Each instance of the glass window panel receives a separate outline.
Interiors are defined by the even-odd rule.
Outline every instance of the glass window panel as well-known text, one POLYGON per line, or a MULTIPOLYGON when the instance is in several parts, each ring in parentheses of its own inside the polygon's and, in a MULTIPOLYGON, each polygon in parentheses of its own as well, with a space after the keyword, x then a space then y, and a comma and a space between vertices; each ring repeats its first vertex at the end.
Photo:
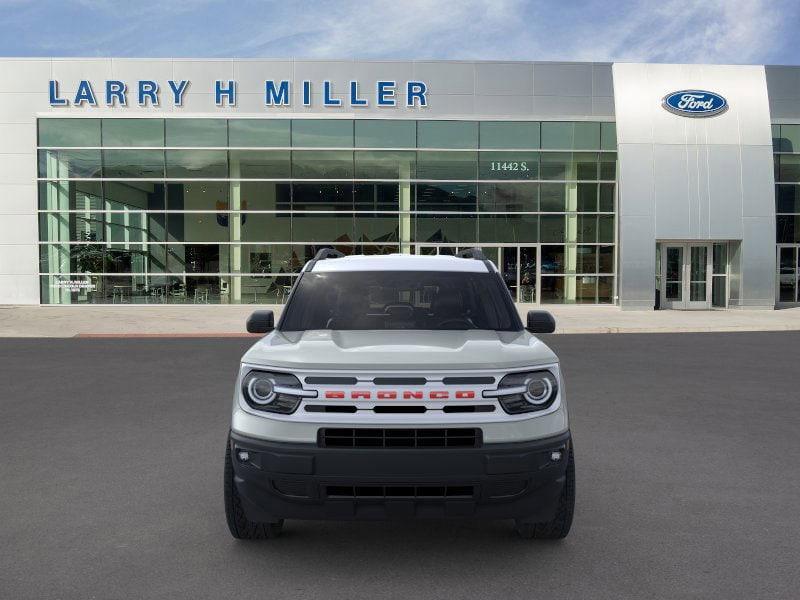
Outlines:
POLYGON ((231 271, 230 256, 231 244, 175 244, 167 246, 168 260, 168 273, 223 273, 231 271))
POLYGON ((104 213, 87 211, 78 213, 56 212, 39 213, 39 240, 55 242, 61 241, 96 242, 105 240, 104 213))
POLYGON ((597 302, 603 304, 609 304, 613 303, 613 287, 614 277, 598 277, 598 298, 597 302))
POLYGON ((292 222, 290 213, 246 213, 242 215, 241 235, 241 239, 246 242, 288 242, 292 240, 291 229, 292 222))
MULTIPOLYGON (((779 294, 778 298, 779 302, 795 302, 797 297, 796 295, 797 291, 796 287, 797 285, 797 278, 794 274, 790 276, 779 276, 779 294)), ((716 279, 723 279, 721 278, 713 278, 716 279)))
POLYGON ((106 273, 135 273, 164 272, 165 246, 161 244, 111 244, 105 247, 104 256, 104 267, 106 273))
POLYGON ((573 148, 574 136, 574 124, 571 122, 541 122, 541 146, 543 149, 558 150, 568 150, 573 148))
POLYGON ((228 145, 227 122, 223 119, 170 118, 165 120, 166 140, 166 146, 173 147, 224 147, 228 145))
POLYGON ((379 213, 361 213, 355 215, 355 227, 356 241, 363 243, 385 243, 397 242, 399 239, 399 217, 396 215, 391 215, 379 213))
POLYGON ((601 124, 601 149, 604 150, 616 151, 617 147, 616 124, 614 123, 605 122, 601 124))
POLYGON ((547 153, 541 153, 540 162, 541 179, 548 180, 559 180, 574 179, 572 172, 572 155, 569 153, 559 153, 549 152, 547 153))
POLYGON ((74 178, 99 178, 101 170, 100 150, 40 150, 38 154, 38 176, 55 179, 74 178))
POLYGON ((594 243, 598 241, 598 226, 597 222, 598 218, 596 215, 586 215, 582 214, 577 216, 577 240, 575 241, 586 243, 594 243))
POLYGON ((286 119, 230 119, 228 123, 229 133, 229 143, 231 147, 290 147, 290 120, 286 119))
POLYGON ((475 212, 477 207, 477 192, 475 184, 463 183, 448 184, 416 184, 416 199, 415 210, 422 211, 442 211, 475 212))
POLYGON ((165 139, 164 129, 165 125, 163 119, 114 118, 102 120, 102 138, 103 146, 110 147, 163 147, 165 139))
POLYGON ((241 290, 241 296, 235 303, 250 304, 285 304, 292 286, 296 278, 290 275, 280 275, 278 276, 253 276, 231 277, 232 282, 238 282, 234 285, 241 290))
POLYGON ((575 163, 575 178, 582 180, 598 180, 598 154, 592 153, 576 153, 572 156, 575 163))
POLYGON ((782 184, 776 186, 776 213, 800 213, 800 185, 788 185, 782 184))
POLYGON ((352 213, 338 213, 334 214, 318 213, 294 213, 292 219, 292 239, 296 242, 318 242, 349 243, 354 241, 354 222, 352 213))
POLYGON ((478 156, 476 152, 448 152, 420 151, 417 155, 417 178, 424 180, 460 180, 464 179, 473 180, 477 177, 478 156))
POLYGON ((282 245, 246 244, 241 246, 241 254, 242 260, 241 271, 248 273, 286 273, 300 270, 302 264, 296 253, 296 247, 289 245, 282 245))
POLYGON ((287 179, 291 177, 291 169, 290 150, 231 150, 229 154, 231 179, 287 179))
POLYGON ((565 303, 564 291, 565 277, 561 276, 556 277, 550 276, 541 276, 541 282, 540 299, 541 303, 565 303))
POLYGON ((291 135, 293 147, 304 147, 353 148, 354 125, 352 120, 330 119, 297 119, 292 121, 292 128, 291 135))
POLYGON ((567 218, 563 215, 542 215, 540 218, 540 238, 543 243, 551 242, 558 243, 563 243, 566 238, 566 228, 567 218))
POLYGON ((415 175, 416 151, 355 151, 355 179, 413 179, 415 175))
POLYGON ((581 273, 597 273, 598 271, 597 261, 598 255, 598 247, 590 245, 579 245, 576 249, 576 272, 581 273))
POLYGON ((614 212, 614 196, 615 184, 607 183, 599 183, 599 208, 600 212, 614 212))
POLYGON ((105 210, 145 210, 152 211, 163 210, 165 205, 165 194, 166 188, 163 183, 141 181, 113 182, 105 181, 103 185, 105 197, 105 210))
POLYGON ((67 119, 52 119, 46 118, 38 120, 38 146, 53 147, 100 147, 100 119, 71 118, 67 119))
POLYGON ((39 254, 40 272, 45 273, 102 273, 104 268, 104 254, 105 246, 101 244, 43 244, 39 246, 39 254))
POLYGON ((413 190, 410 184, 404 183, 376 183, 372 184, 356 184, 354 192, 355 210, 396 211, 400 210, 400 200, 401 190, 407 199, 406 206, 410 210, 411 202, 411 195, 413 190))
POLYGON ((479 242, 484 243, 493 242, 498 243, 502 242, 509 243, 529 243, 538 241, 539 215, 517 214, 509 215, 481 214, 478 220, 479 242))
POLYGON ((205 211, 224 211, 230 209, 229 198, 230 185, 226 182, 199 182, 179 182, 167 184, 167 206, 170 211, 184 210, 205 211))
POLYGON ((779 164, 778 181, 783 182, 800 182, 800 155, 788 155, 784 154, 779 156, 779 164))
POLYGON ((169 279, 166 289, 166 302, 172 304, 219 304, 223 302, 228 302, 230 291, 230 276, 177 276, 173 275, 169 279))
POLYGON ((415 217, 415 241, 419 242, 458 243, 473 244, 477 243, 477 220, 474 215, 461 215, 460 214, 420 214, 415 217))
POLYGON ((577 183, 577 210, 581 212, 596 212, 598 209, 598 188, 597 184, 583 183, 577 183))
POLYGON ((528 152, 517 151, 513 152, 481 152, 479 156, 479 178, 483 179, 498 180, 508 179, 513 180, 533 180, 538 179, 538 169, 539 154, 535 152, 528 152))
POLYGON ((776 218, 776 243, 793 243, 800 242, 800 216, 790 216, 778 215, 776 218))
MULTIPOLYGON (((294 183, 292 187, 292 209, 298 211, 315 210, 332 211, 341 210, 352 211, 354 202, 353 184, 325 183, 294 183)), ((303 241, 318 241, 314 240, 300 240, 303 241)))
POLYGON ((726 306, 726 277, 720 276, 712 277, 712 306, 723 308, 726 306))
POLYGON ((104 164, 103 169, 104 177, 113 178, 164 178, 164 152, 160 150, 103 150, 103 157, 104 164))
POLYGON ((487 212, 537 212, 539 208, 538 189, 539 183, 479 183, 479 210, 487 212))
POLYGON ((355 146, 361 148, 416 148, 416 122, 412 120, 399 120, 357 119, 354 126, 355 130, 355 146))
POLYGON ((39 208, 43 210, 103 210, 101 182, 97 181, 49 181, 39 183, 39 208))
POLYGON ((600 153, 600 180, 612 181, 616 180, 616 161, 617 157, 616 153, 607 153, 600 153))
POLYGON ((597 302, 597 277, 589 275, 582 275, 574 278, 575 292, 575 302, 585 304, 593 304, 597 302))
POLYGON ((292 177, 300 179, 353 179, 353 151, 292 151, 292 177))
MULTIPOLYGON (((783 275, 794 275, 797 267, 796 261, 797 253, 797 248, 793 247, 784 247, 779 249, 779 273, 783 275)), ((716 271, 716 264, 715 269, 716 271)))
POLYGON ((472 149, 478 147, 478 123, 473 121, 417 121, 418 148, 439 148, 472 149))
POLYGON ((601 143, 601 125, 597 122, 574 122, 574 148, 578 150, 591 150, 600 149, 601 143))
POLYGON ((291 206, 291 184, 282 182, 244 181, 240 183, 236 182, 231 184, 231 189, 239 188, 240 207, 231 204, 231 209, 255 211, 289 210, 291 206))
POLYGON ((166 166, 168 178, 228 178, 227 152, 223 150, 166 150, 166 166))
POLYGON ((771 131, 773 147, 773 152, 780 152, 781 150, 780 129, 780 125, 773 124, 771 127, 771 131))
POLYGON ((186 242, 190 243, 205 242, 219 242, 230 241, 231 235, 229 228, 231 216, 238 213, 220 212, 198 212, 194 213, 167 213, 167 233, 169 242, 186 242))
POLYGON ((554 246, 552 245, 541 245, 541 272, 551 274, 564 273, 566 268, 565 257, 565 246, 561 245, 554 246))
POLYGON ((602 215, 598 217, 597 241, 601 243, 613 243, 615 240, 615 232, 614 228, 615 221, 613 215, 602 215))
POLYGON ((782 152, 800 152, 800 125, 780 125, 781 149, 782 152))
POLYGON ((566 197, 567 185, 559 183, 554 184, 548 183, 542 183, 540 186, 540 204, 542 212, 564 212, 566 209, 566 197))
POLYGON ((614 246, 599 246, 598 249, 599 254, 598 259, 598 273, 614 273, 614 246))
POLYGON ((718 275, 725 275, 727 271, 727 243, 715 243, 713 246, 713 274, 718 275))
POLYGON ((540 145, 540 122, 500 122, 485 121, 480 123, 480 147, 495 149, 537 149, 540 145))

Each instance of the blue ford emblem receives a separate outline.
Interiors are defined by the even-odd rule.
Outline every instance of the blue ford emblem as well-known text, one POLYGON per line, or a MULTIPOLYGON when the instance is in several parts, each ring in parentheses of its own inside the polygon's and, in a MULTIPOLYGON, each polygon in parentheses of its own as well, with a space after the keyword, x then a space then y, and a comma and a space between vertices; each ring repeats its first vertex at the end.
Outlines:
POLYGON ((665 109, 673 113, 684 116, 693 117, 707 117, 719 114, 727 110, 728 106, 727 100, 720 95, 712 92, 701 90, 684 90, 671 93, 663 98, 662 104, 665 109))

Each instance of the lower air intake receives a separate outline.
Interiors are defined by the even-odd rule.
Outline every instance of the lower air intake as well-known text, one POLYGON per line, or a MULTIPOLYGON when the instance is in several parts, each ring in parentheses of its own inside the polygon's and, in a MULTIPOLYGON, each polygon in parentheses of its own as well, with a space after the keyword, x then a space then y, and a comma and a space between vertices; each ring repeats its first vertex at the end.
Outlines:
POLYGON ((404 429, 382 428, 321 428, 318 435, 318 442, 321 447, 342 448, 471 448, 481 447, 482 442, 481 430, 477 428, 438 428, 434 429, 424 428, 404 429))
POLYGON ((446 486, 424 485, 376 485, 358 485, 354 486, 344 485, 333 485, 325 486, 325 496, 331 498, 390 499, 401 498, 416 499, 438 499, 473 498, 475 491, 472 485, 452 485, 446 486))

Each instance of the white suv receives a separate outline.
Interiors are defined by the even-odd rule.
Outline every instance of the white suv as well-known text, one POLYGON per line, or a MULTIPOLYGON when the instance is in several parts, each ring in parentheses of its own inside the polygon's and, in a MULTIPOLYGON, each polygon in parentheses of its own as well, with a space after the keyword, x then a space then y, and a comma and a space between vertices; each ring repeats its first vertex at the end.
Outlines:
POLYGON ((247 322, 248 332, 268 333, 244 354, 235 387, 230 434, 226 450, 224 484, 226 516, 233 537, 247 539, 276 537, 286 519, 478 518, 515 519, 518 532, 525 538, 564 538, 571 527, 575 494, 574 460, 563 383, 557 356, 532 333, 551 333, 556 326, 550 313, 531 310, 525 328, 497 269, 478 249, 463 251, 457 256, 346 256, 326 248, 304 266, 276 328, 271 310, 256 311, 247 322))

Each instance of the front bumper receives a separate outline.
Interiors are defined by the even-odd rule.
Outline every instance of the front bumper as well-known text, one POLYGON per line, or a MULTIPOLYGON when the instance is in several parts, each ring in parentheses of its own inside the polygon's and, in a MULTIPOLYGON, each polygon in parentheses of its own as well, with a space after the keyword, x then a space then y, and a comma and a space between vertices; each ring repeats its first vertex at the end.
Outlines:
POLYGON ((269 442, 231 433, 229 441, 234 466, 234 481, 248 519, 257 522, 271 522, 282 518, 294 519, 373 520, 397 518, 433 518, 462 517, 496 519, 510 518, 539 522, 553 519, 564 484, 571 437, 568 431, 560 435, 528 442, 489 444, 476 448, 377 448, 325 448, 312 444, 269 442), (553 461, 550 453, 561 450, 561 460, 553 461), (245 463, 238 458, 240 451, 247 451, 248 459, 245 463))

